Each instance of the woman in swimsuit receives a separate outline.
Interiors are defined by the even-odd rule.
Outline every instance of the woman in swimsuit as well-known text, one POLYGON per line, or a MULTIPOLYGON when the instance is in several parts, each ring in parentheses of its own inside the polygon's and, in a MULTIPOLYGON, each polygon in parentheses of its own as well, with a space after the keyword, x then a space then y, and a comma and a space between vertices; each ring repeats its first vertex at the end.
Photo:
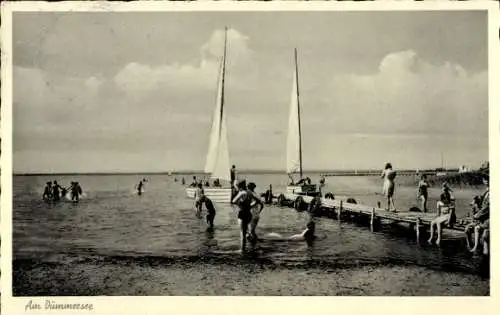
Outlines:
POLYGON ((238 193, 231 202, 238 206, 238 219, 240 230, 241 249, 242 254, 246 248, 246 238, 248 230, 248 227, 252 219, 252 212, 251 214, 252 203, 255 199, 257 202, 261 202, 256 197, 247 190, 247 186, 245 180, 238 182, 238 193))
POLYGON ((396 209, 393 198, 395 185, 394 180, 396 176, 396 172, 392 169, 392 167, 391 163, 386 163, 385 168, 382 172, 381 176, 384 180, 383 190, 383 194, 387 197, 387 210, 396 212, 396 209))
POLYGON ((427 212, 428 191, 429 184, 428 183, 425 174, 423 174, 419 183, 418 190, 418 194, 417 198, 421 201, 422 206, 422 210, 423 212, 427 212))

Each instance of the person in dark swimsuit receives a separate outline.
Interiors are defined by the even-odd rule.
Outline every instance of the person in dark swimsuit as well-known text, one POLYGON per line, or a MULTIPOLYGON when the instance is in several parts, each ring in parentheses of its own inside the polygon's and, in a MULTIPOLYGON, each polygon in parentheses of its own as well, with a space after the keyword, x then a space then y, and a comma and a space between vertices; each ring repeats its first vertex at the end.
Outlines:
POLYGON ((138 195, 142 195, 142 191, 143 185, 144 185, 142 180, 141 180, 138 185, 137 187, 138 195))
POLYGON ((252 217, 251 209, 253 201, 260 202, 262 201, 257 200, 254 194, 249 193, 247 189, 246 183, 244 180, 239 182, 237 186, 239 191, 232 201, 232 203, 238 205, 238 219, 240 228, 241 252, 243 253, 246 248, 247 235, 249 224, 251 223, 252 217))
POLYGON ((57 181, 54 181, 52 188, 52 197, 54 201, 59 201, 60 199, 60 190, 61 186, 58 185, 57 181))
POLYGON ((209 198, 204 195, 201 198, 201 202, 204 203, 208 213, 207 213, 206 217, 207 223, 209 226, 208 230, 212 231, 214 228, 214 220, 216 215, 216 211, 214 206, 212 202, 209 198))
POLYGON ((419 183, 418 190, 418 198, 421 202, 422 206, 422 210, 423 212, 427 212, 428 191, 429 184, 428 183, 425 174, 422 174, 421 179, 419 183))
POLYGON ((44 187, 44 192, 42 196, 42 199, 45 200, 52 200, 52 182, 47 182, 45 188, 44 187))

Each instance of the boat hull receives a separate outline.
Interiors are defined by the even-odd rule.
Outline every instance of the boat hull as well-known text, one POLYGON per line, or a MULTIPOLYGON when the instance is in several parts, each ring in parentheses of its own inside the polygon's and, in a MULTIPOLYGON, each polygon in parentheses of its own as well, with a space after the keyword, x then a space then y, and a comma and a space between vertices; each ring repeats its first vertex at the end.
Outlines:
MULTIPOLYGON (((203 188, 205 196, 207 196, 211 201, 219 203, 230 203, 231 201, 232 193, 232 189, 230 188, 210 188, 205 187, 203 188)), ((187 189, 186 187, 186 194, 188 198, 194 199, 195 192, 197 188, 192 187, 188 187, 187 189)))
POLYGON ((287 195, 288 194, 307 195, 314 196, 320 193, 316 185, 313 184, 309 185, 305 184, 307 185, 291 185, 287 186, 286 191, 287 195))

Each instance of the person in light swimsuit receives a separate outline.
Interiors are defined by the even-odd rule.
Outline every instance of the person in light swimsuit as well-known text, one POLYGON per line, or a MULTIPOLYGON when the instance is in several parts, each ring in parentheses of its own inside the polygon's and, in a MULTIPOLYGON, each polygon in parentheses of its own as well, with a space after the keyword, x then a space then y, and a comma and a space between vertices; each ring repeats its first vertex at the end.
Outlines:
POLYGON ((253 200, 251 204, 251 212, 252 216, 250 224, 250 231, 249 235, 248 235, 251 242, 255 243, 258 239, 256 232, 256 228, 258 224, 260 218, 260 214, 262 211, 264 207, 264 205, 260 198, 255 191, 256 186, 254 182, 250 182, 247 187, 247 192, 252 195, 253 195, 253 200))
POLYGON ((386 163, 386 164, 381 176, 384 180, 383 190, 383 194, 387 197, 387 210, 396 212, 396 208, 394 202, 394 198, 393 200, 394 195, 395 185, 394 180, 396 176, 396 172, 392 169, 392 167, 391 163, 386 163))

